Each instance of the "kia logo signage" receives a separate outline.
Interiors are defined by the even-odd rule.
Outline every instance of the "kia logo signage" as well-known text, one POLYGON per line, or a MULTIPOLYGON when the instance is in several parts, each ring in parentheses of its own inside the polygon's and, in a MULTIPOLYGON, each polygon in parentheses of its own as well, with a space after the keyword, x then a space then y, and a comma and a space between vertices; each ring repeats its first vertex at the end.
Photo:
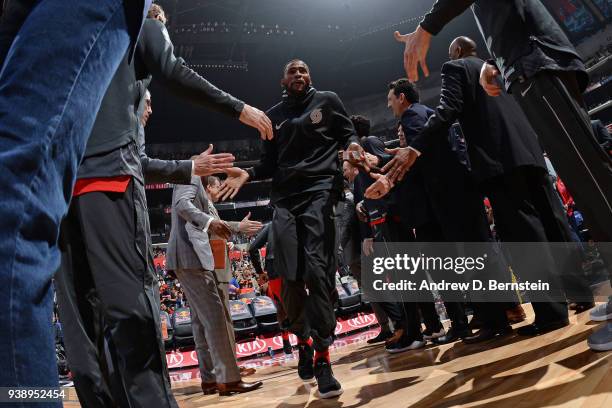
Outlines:
POLYGON ((357 317, 347 320, 348 325, 353 328, 358 329, 362 328, 367 327, 374 324, 375 323, 375 319, 373 315, 371 314, 367 314, 369 315, 358 315, 357 317))
MULTIPOLYGON (((279 347, 282 347, 283 345, 282 337, 280 336, 275 336, 272 340, 273 344, 279 347)), ((290 334, 289 336, 289 340, 291 344, 297 344, 297 338, 294 334, 290 334)))
POLYGON ((336 325, 335 332, 335 334, 341 334, 343 331, 343 327, 342 323, 338 321, 336 325))
POLYGON ((261 353, 267 350, 267 343, 261 339, 257 339, 251 342, 241 343, 237 344, 237 355, 246 356, 261 353))
POLYGON ((167 355, 167 360, 168 368, 174 368, 181 367, 183 362, 184 357, 182 353, 178 353, 174 352, 167 355))

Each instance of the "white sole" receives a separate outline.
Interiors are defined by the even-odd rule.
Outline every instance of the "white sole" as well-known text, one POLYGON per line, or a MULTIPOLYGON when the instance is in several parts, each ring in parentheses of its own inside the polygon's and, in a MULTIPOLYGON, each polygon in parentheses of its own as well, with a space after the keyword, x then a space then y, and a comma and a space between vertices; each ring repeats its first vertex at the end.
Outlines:
POLYGON ((606 314, 608 315, 595 316, 591 315, 590 318, 591 321, 601 322, 603 321, 612 320, 612 314, 606 314))
POLYGON ((320 398, 325 399, 336 397, 340 395, 344 392, 342 388, 338 389, 340 390, 336 390, 330 391, 326 393, 321 393, 319 390, 318 394, 320 398))
POLYGON ((612 350, 612 341, 607 343, 601 344, 594 344, 588 343, 588 345, 592 350, 597 351, 608 351, 612 350))
POLYGON ((412 346, 412 345, 399 349, 386 349, 387 352, 391 354, 395 354, 411 350, 416 350, 425 347, 426 343, 422 341, 422 345, 420 345, 417 347, 412 346))

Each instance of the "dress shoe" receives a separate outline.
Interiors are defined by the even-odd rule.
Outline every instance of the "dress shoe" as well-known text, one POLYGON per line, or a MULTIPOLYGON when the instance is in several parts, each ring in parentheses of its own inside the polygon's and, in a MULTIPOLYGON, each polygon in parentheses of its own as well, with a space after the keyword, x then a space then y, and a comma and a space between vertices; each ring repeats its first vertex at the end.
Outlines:
POLYGON ((219 392, 219 396, 228 396, 234 393, 244 393, 248 392, 253 391, 261 387, 263 383, 260 381, 252 383, 248 383, 241 381, 230 383, 218 383, 217 385, 219 392))
POLYGON ((475 335, 466 337, 463 340, 464 343, 469 344, 473 344, 490 340, 499 336, 503 336, 512 333, 512 327, 508 325, 508 326, 499 329, 483 328, 478 331, 475 335))
POLYGON ((426 329, 423 333, 423 340, 430 341, 431 341, 437 338, 444 336, 446 333, 443 327, 440 327, 439 330, 434 332, 433 330, 426 329))
POLYGON ((396 330, 395 330, 392 336, 388 338, 385 342, 386 345, 392 344, 400 340, 404 334, 404 330, 402 329, 398 329, 396 330))
POLYGON ((422 339, 412 339, 407 336, 403 336, 401 339, 394 343, 390 344, 385 347, 386 351, 391 354, 395 354, 410 350, 413 350, 425 347, 427 343, 422 339))
POLYGON ((439 344, 447 344, 472 335, 471 330, 467 329, 468 328, 461 330, 457 330, 451 327, 444 336, 439 337, 433 340, 434 343, 439 344))
POLYGON ((595 303, 591 301, 592 302, 577 302, 575 305, 575 309, 574 307, 575 314, 579 314, 591 309, 595 306, 595 303))
POLYGON ((383 342, 392 337, 393 334, 388 330, 384 330, 386 331, 382 331, 375 337, 367 340, 367 344, 374 344, 378 343, 383 342))
POLYGON ((564 320, 552 322, 542 323, 533 323, 529 325, 518 328, 517 331, 518 334, 524 336, 535 336, 543 334, 548 332, 553 331, 566 326, 569 325, 569 320, 564 320))
POLYGON ((241 366, 240 368, 239 366, 241 378, 242 377, 247 377, 252 375, 256 373, 256 369, 254 368, 249 368, 241 366))
POLYGON ((216 394, 218 390, 217 385, 216 383, 208 383, 202 382, 201 385, 202 391, 204 395, 209 395, 216 394))
POLYGON ((515 307, 506 311, 506 315, 509 323, 512 324, 516 324, 522 322, 526 319, 526 315, 523 308, 520 304, 515 307))

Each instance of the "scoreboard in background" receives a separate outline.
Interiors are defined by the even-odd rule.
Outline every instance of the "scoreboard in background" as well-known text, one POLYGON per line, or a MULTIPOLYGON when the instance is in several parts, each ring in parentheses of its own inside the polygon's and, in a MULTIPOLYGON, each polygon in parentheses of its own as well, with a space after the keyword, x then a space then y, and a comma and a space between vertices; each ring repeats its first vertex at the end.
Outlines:
POLYGON ((563 28, 570 39, 575 43, 580 42, 587 37, 602 29, 607 25, 612 23, 612 0, 542 0, 550 12, 563 28))

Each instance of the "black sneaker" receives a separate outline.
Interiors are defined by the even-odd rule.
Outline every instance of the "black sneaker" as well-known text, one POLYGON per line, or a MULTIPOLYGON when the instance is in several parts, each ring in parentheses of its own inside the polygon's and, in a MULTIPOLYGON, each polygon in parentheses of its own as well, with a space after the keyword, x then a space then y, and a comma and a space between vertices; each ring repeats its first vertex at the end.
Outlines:
POLYGON ((393 354, 400 353, 405 351, 417 349, 425 347, 426 343, 425 341, 412 339, 407 336, 402 336, 397 342, 386 345, 385 349, 388 353, 393 354))
POLYGON ((317 381, 319 397, 324 399, 331 398, 341 395, 343 392, 341 385, 335 378, 330 363, 324 359, 320 359, 315 362, 314 370, 317 381))
POLYGON ((393 335, 390 331, 382 331, 375 337, 367 340, 367 344, 374 344, 386 341, 388 339, 393 335))
POLYGON ((290 355, 293 353, 292 345, 288 339, 283 339, 283 350, 285 354, 290 355))
POLYGON ((305 382, 311 381, 315 376, 314 372, 313 363, 314 350, 311 345, 305 344, 299 344, 298 347, 299 354, 298 369, 298 374, 301 380, 305 382))

